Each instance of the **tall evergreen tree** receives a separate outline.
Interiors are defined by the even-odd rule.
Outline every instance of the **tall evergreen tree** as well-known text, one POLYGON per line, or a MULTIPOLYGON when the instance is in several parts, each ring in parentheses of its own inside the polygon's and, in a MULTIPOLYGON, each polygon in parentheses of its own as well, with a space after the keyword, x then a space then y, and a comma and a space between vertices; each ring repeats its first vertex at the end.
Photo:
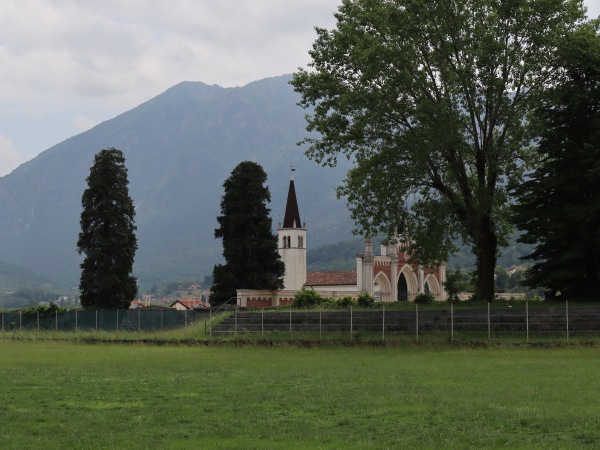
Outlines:
POLYGON ((89 308, 107 309, 112 308, 128 308, 135 297, 137 290, 136 278, 132 276, 132 268, 137 247, 136 228, 134 224, 135 208, 129 195, 127 173, 124 156, 119 149, 109 148, 100 151, 96 156, 87 179, 88 186, 82 197, 81 230, 77 244, 78 252, 85 255, 81 268, 80 289, 82 306, 89 308))
POLYGON ((527 258, 536 261, 529 271, 524 285, 545 287, 555 294, 560 291, 566 299, 598 299, 597 288, 600 284, 600 44, 599 22, 589 24, 567 38, 559 50, 564 73, 543 106, 535 112, 541 128, 541 137, 537 150, 541 165, 518 190, 519 203, 516 208, 516 223, 525 233, 520 237, 521 242, 538 245, 527 258))
POLYGON ((520 182, 522 173, 530 165, 528 125, 524 118, 534 105, 552 74, 555 40, 573 28, 585 16, 580 0, 517 1, 494 0, 343 0, 336 15, 337 24, 334 30, 318 29, 311 55, 311 70, 299 70, 291 83, 302 96, 300 104, 308 110, 308 155, 323 165, 335 165, 338 157, 345 156, 356 162, 338 193, 347 198, 353 217, 363 233, 392 232, 406 215, 409 204, 407 197, 416 198, 409 209, 408 226, 415 257, 422 264, 434 265, 446 259, 454 237, 459 235, 471 246, 476 257, 477 275, 476 296, 484 301, 494 299, 494 273, 499 245, 506 241, 510 227, 508 208, 510 196, 507 185, 520 182))
POLYGON ((269 190, 264 184, 267 177, 262 167, 254 162, 245 161, 239 164, 224 183, 224 194, 221 201, 221 215, 217 219, 220 227, 215 230, 215 238, 222 238, 224 265, 219 264, 214 267, 210 301, 212 305, 221 304, 236 296, 236 289, 268 289, 273 290, 282 288, 285 269, 277 250, 277 236, 272 233, 272 222, 266 205, 270 200, 269 190))

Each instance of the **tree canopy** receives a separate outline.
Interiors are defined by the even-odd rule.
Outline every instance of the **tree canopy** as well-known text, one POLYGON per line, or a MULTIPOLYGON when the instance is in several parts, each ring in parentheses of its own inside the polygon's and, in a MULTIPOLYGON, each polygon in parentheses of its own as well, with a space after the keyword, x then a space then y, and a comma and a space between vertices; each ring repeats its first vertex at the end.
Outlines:
POLYGON ((599 22, 593 22, 567 37, 559 47, 558 55, 563 69, 555 87, 549 91, 546 99, 536 111, 541 137, 536 149, 541 164, 518 189, 519 203, 516 207, 516 222, 524 232, 520 241, 537 246, 527 258, 535 261, 524 284, 534 287, 539 286, 549 289, 551 295, 559 292, 569 299, 597 299, 597 287, 600 283, 600 43, 599 22))
POLYGON ((80 221, 81 229, 77 243, 78 252, 86 256, 81 264, 80 291, 81 305, 87 308, 107 309, 118 308, 129 308, 131 302, 135 297, 137 290, 136 278, 132 276, 132 268, 137 247, 136 228, 134 224, 135 208, 129 195, 127 171, 123 154, 119 149, 109 148, 97 153, 87 181, 88 186, 82 196, 82 211, 80 221))
POLYGON ((384 230, 390 234, 402 223, 407 222, 414 258, 422 264, 433 265, 446 259, 454 237, 459 236, 472 247, 477 263, 477 298, 491 300, 494 295, 494 271, 498 246, 503 243, 510 229, 508 201, 510 197, 509 186, 519 183, 530 162, 530 129, 525 119, 554 73, 554 48, 558 38, 574 29, 585 16, 580 0, 343 0, 336 17, 338 26, 332 30, 318 28, 308 70, 300 69, 290 82, 301 95, 300 105, 308 109, 308 156, 324 165, 336 165, 338 157, 345 156, 356 162, 337 194, 346 197, 353 217, 362 233, 371 234, 384 230))
POLYGON ((277 248, 277 236, 272 233, 272 223, 267 205, 270 200, 270 193, 265 184, 267 176, 262 167, 254 162, 244 161, 237 166, 223 184, 224 192, 221 202, 221 215, 217 219, 220 227, 215 230, 215 237, 222 239, 225 264, 219 264, 214 266, 210 301, 212 305, 218 305, 235 298, 237 289, 279 289, 283 287, 284 264, 281 260, 277 248))

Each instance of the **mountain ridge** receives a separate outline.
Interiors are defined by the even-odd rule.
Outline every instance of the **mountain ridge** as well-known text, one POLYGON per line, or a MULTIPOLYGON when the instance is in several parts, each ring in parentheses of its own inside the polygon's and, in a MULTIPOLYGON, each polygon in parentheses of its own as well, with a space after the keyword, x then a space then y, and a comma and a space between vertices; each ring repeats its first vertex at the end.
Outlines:
POLYGON ((296 144, 305 136, 304 110, 297 106, 298 97, 288 83, 289 75, 255 81, 243 87, 224 88, 199 82, 184 81, 136 107, 51 147, 0 179, 0 254, 7 263, 20 266, 65 285, 76 285, 81 258, 76 251, 81 197, 94 155, 103 148, 116 147, 124 152, 129 175, 130 193, 135 205, 139 247, 133 270, 142 285, 178 277, 203 276, 211 273, 213 264, 221 260, 221 244, 213 238, 224 181, 236 165, 243 160, 252 160, 262 165, 268 175, 267 183, 271 191, 271 216, 275 225, 284 212, 284 201, 292 162, 294 166, 301 217, 309 223, 309 243, 315 245, 350 236, 352 225, 344 202, 335 197, 335 187, 340 184, 349 165, 342 162, 338 168, 323 168, 306 158, 296 144))

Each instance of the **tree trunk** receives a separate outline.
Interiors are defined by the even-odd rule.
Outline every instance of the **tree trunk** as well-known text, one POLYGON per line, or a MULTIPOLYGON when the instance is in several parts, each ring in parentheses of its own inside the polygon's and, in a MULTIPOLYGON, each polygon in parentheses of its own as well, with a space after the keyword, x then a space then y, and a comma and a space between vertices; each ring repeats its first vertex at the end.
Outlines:
POLYGON ((475 250, 477 262, 477 285, 475 289, 475 298, 480 301, 493 301, 495 288, 495 271, 497 256, 498 239, 493 229, 492 222, 489 217, 485 217, 480 224, 478 246, 475 250))

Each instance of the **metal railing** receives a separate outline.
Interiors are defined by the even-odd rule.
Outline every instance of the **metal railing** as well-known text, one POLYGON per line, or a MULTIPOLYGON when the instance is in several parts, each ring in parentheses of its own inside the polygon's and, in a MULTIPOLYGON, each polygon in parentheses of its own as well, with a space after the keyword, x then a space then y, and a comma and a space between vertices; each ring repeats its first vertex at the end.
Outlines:
POLYGON ((421 308, 417 303, 411 310, 386 307, 385 303, 377 310, 351 307, 347 310, 320 309, 312 311, 294 310, 290 305, 289 310, 257 310, 240 312, 236 310, 234 315, 211 330, 211 334, 227 335, 244 333, 257 334, 277 333, 283 337, 303 334, 321 337, 328 333, 344 333, 351 339, 358 335, 369 335, 384 341, 391 336, 412 335, 417 342, 422 335, 445 334, 452 343, 457 336, 469 336, 487 340, 507 338, 529 341, 533 337, 549 337, 567 340, 575 336, 600 337, 600 307, 570 307, 567 301, 563 307, 530 307, 529 302, 524 302, 523 307, 510 307, 499 304, 488 304, 482 308, 472 309, 456 308, 451 304, 445 309, 421 308))
POLYGON ((213 312, 213 308, 209 308, 209 317, 204 321, 205 329, 205 335, 212 337, 212 332, 213 326, 217 323, 228 314, 229 314, 233 306, 237 316, 237 312, 239 305, 239 297, 232 297, 222 304, 213 312), (235 305, 232 304, 232 300, 236 300, 235 305))

